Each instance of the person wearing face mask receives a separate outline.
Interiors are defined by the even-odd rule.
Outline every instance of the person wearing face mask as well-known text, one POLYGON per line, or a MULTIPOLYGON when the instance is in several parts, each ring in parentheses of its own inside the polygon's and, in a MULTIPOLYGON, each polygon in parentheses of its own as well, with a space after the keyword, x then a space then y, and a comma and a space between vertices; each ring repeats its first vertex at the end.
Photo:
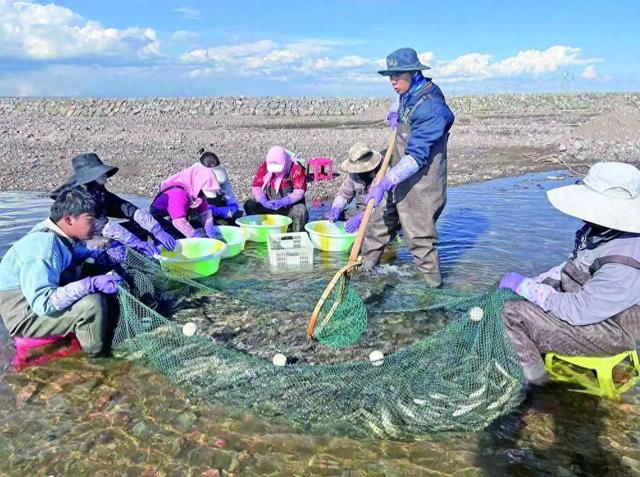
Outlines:
POLYGON ((108 218, 129 219, 137 225, 140 232, 150 234, 167 249, 173 250, 176 245, 174 238, 164 230, 158 222, 147 210, 139 208, 130 202, 107 190, 106 185, 110 177, 118 172, 118 168, 102 162, 96 153, 84 153, 72 158, 73 174, 64 185, 57 188, 51 193, 51 197, 55 199, 60 190, 72 186, 79 186, 88 192, 94 199, 97 205, 95 234, 101 236, 131 248, 147 256, 152 256, 159 253, 157 246, 140 238, 126 228, 108 218))
POLYGON ((207 199, 210 208, 215 219, 230 223, 234 223, 236 219, 242 216, 243 212, 240 207, 232 188, 232 185, 225 168, 221 163, 217 155, 202 148, 198 151, 200 163, 211 168, 221 189, 215 191, 215 196, 207 199))
POLYGON ((289 216, 292 220, 292 232, 302 232, 309 219, 309 213, 305 203, 306 181, 306 170, 299 162, 298 157, 280 146, 274 146, 268 151, 266 160, 261 163, 253 180, 252 187, 252 192, 254 199, 247 200, 244 205, 244 210, 248 215, 261 214, 275 214, 289 216))
POLYGON ((564 355, 608 356, 635 349, 640 341, 640 170, 629 164, 613 162, 601 162, 592 166, 582 183, 553 189, 547 192, 548 199, 555 208, 564 213, 582 220, 585 224, 577 231, 574 248, 567 261, 536 277, 529 278, 511 271, 500 280, 499 287, 509 289, 526 299, 506 302, 501 316, 507 333, 514 345, 528 383, 536 385, 544 384, 548 379, 541 354, 554 352, 564 355))
POLYGON ((200 160, 188 168, 170 177, 162 182, 159 192, 154 199, 150 208, 151 213, 156 219, 165 224, 170 233, 176 238, 208 237, 213 238, 218 237, 217 228, 214 223, 213 213, 207 201, 221 195, 222 189, 213 170, 215 164, 219 165, 217 158, 212 162, 211 154, 201 154, 200 160), (192 225, 191 221, 197 222, 204 227, 204 234, 192 225))
MULTIPOLYGON (((437 245, 436 222, 444 208, 446 201, 447 171, 447 142, 450 129, 454 121, 454 115, 446 103, 441 89, 421 73, 429 67, 421 63, 415 50, 410 48, 402 48, 387 55, 387 69, 379 71, 381 75, 390 77, 391 84, 399 97, 397 116, 390 113, 387 117, 392 129, 397 120, 395 147, 390 168, 380 183, 370 187, 366 201, 373 199, 375 208, 363 242, 362 253, 364 269, 371 269, 378 265, 386 246, 394 239, 401 227, 404 239, 428 287, 439 287, 442 283, 437 245)), ((357 215, 354 222, 362 219, 362 215, 357 215)))
POLYGON ((352 233, 356 232, 360 223, 358 215, 364 211, 366 207, 365 199, 369 189, 381 165, 383 153, 373 150, 363 143, 356 143, 348 150, 348 158, 341 163, 341 169, 348 174, 341 186, 333 202, 327 218, 330 222, 347 219, 345 226, 346 231, 352 233), (354 207, 347 208, 347 204, 354 200, 354 207))

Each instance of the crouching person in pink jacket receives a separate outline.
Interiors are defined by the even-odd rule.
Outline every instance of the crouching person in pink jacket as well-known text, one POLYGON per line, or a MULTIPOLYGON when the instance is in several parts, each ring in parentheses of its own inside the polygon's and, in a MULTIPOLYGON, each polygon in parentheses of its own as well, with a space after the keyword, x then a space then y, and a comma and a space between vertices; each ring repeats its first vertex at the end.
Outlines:
POLYGON ((213 238, 217 237, 217 229, 207 198, 213 198, 220 194, 221 187, 217 180, 212 167, 209 167, 201 162, 197 162, 188 168, 166 179, 160 186, 160 191, 152 202, 150 209, 151 213, 174 238, 206 237, 213 238), (198 224, 204 228, 204 234, 199 230, 198 224))

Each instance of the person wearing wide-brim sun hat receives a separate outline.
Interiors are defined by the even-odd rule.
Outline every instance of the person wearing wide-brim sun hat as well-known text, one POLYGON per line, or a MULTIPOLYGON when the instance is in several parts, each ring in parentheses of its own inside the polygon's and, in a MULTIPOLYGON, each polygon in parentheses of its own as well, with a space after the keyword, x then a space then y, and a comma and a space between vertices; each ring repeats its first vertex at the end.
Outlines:
POLYGON ((582 220, 585 224, 577 231, 574 248, 567 261, 534 278, 527 278, 515 272, 510 272, 501 279, 499 287, 510 289, 527 300, 506 302, 502 316, 507 332, 514 344, 528 382, 534 384, 543 384, 548 379, 541 355, 550 351, 565 355, 611 355, 635 349, 640 336, 640 170, 631 165, 617 162, 601 162, 593 165, 580 184, 557 188, 547 192, 548 199, 555 208, 564 213, 582 220))
POLYGON ((166 232, 154 217, 147 210, 139 208, 130 202, 107 190, 106 186, 107 180, 119 171, 118 167, 103 163, 96 153, 84 153, 76 156, 72 159, 73 175, 62 185, 50 193, 51 197, 55 199, 60 190, 72 186, 80 186, 92 195, 97 204, 96 229, 96 235, 105 237, 132 248, 146 255, 151 256, 161 253, 153 243, 141 239, 121 225, 107 218, 129 219, 154 237, 161 244, 168 249, 173 250, 176 245, 174 238, 166 232))
POLYGON ((439 87, 421 73, 430 67, 421 63, 415 50, 411 48, 401 48, 388 55, 386 59, 387 68, 377 73, 389 77, 394 91, 399 95, 398 100, 396 136, 391 167, 379 184, 371 186, 365 201, 373 199, 375 208, 363 242, 362 253, 364 268, 371 269, 379 264, 385 248, 396 236, 401 228, 406 243, 428 287, 440 287, 442 283, 437 245, 438 240, 435 224, 446 204, 447 170, 447 142, 450 129, 454 121, 454 115, 447 105, 443 94, 439 87))
POLYGON ((369 189, 381 165, 382 159, 382 153, 374 150, 362 142, 358 142, 349 149, 347 158, 341 164, 341 169, 348 174, 334 199, 329 213, 327 217, 329 221, 334 222, 341 220, 348 219, 344 227, 347 232, 355 232, 359 225, 357 215, 363 212, 366 208, 366 203, 365 199, 369 189), (353 201, 354 207, 346 208, 353 201))

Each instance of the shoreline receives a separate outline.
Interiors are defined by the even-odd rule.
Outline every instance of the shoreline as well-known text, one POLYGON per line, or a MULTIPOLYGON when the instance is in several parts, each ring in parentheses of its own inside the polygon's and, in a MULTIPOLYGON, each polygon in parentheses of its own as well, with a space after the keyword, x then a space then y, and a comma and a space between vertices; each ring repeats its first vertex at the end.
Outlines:
MULTIPOLYGON (((354 141, 362 141, 377 149, 383 149, 388 135, 385 118, 390 99, 362 98, 228 98, 77 99, 61 98, 41 99, 0 98, 0 191, 27 190, 46 193, 64 182, 71 174, 71 158, 82 152, 96 152, 103 161, 119 167, 120 171, 108 182, 111 191, 149 197, 154 195, 161 181, 195 162, 199 147, 207 147, 217 153, 228 172, 239 200, 248 198, 254 173, 269 148, 276 144, 301 152, 303 158, 330 157, 334 159, 334 172, 339 172, 339 164, 354 141)), ((584 173, 591 164, 605 159, 640 164, 640 94, 533 94, 451 97, 448 101, 456 116, 448 147, 448 177, 450 186, 473 183, 496 178, 563 169, 584 173)), ((309 183, 308 200, 331 200, 345 175, 340 175, 329 181, 309 183)))

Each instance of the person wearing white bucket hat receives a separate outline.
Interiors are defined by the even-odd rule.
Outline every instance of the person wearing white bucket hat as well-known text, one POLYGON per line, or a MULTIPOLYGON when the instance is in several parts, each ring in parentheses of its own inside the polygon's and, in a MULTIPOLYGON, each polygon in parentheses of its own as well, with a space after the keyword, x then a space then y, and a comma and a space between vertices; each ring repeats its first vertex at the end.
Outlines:
POLYGON ((601 162, 592 166, 582 183, 549 190, 547 195, 552 205, 560 211, 584 221, 585 225, 577 231, 574 250, 567 261, 534 278, 527 278, 515 272, 510 272, 501 279, 499 287, 510 289, 527 300, 506 302, 502 317, 508 335, 514 344, 527 379, 531 384, 544 384, 548 378, 541 355, 548 352, 570 355, 604 356, 635 349, 640 338, 640 170, 629 164, 613 162, 601 162))

